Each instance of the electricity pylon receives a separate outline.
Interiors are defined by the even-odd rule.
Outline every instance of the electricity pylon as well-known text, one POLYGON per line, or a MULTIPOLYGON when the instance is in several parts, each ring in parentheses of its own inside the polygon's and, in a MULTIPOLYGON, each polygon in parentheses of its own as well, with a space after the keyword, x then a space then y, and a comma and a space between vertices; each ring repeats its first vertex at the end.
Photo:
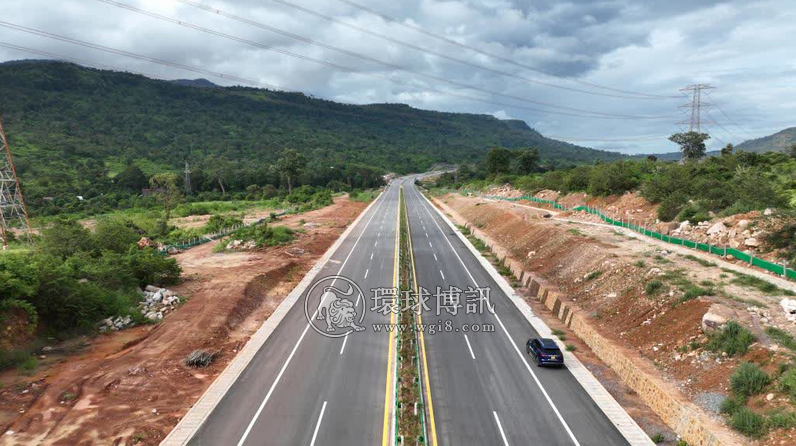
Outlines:
POLYGON ((702 116, 712 104, 703 99, 703 95, 706 96, 709 94, 709 90, 716 89, 709 84, 693 84, 680 89, 683 94, 690 97, 690 103, 680 106, 680 108, 686 108, 690 109, 690 116, 688 121, 679 122, 678 124, 689 125, 689 131, 694 131, 700 133, 702 124, 709 124, 714 122, 704 120, 702 116))
POLYGON ((0 236, 2 240, 3 251, 7 249, 10 231, 11 228, 15 228, 24 232, 30 241, 30 224, 22 192, 12 159, 7 139, 2 124, 2 120, 0 120, 0 144, 2 144, 2 153, 0 153, 0 236))

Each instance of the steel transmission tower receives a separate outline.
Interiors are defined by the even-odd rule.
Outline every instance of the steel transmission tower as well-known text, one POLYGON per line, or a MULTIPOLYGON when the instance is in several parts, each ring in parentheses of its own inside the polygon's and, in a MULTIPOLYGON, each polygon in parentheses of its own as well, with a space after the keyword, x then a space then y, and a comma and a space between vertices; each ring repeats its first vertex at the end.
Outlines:
POLYGON ((685 95, 690 98, 690 103, 682 105, 679 108, 689 109, 689 120, 677 123, 689 126, 689 131, 701 132, 701 128, 702 124, 710 124, 714 122, 702 119, 702 114, 707 112, 707 109, 712 105, 703 98, 703 96, 708 97, 710 90, 716 89, 709 84, 693 84, 685 87, 679 90, 685 95))
POLYGON ((11 156, 9 145, 0 119, 0 142, 2 145, 2 153, 0 153, 0 236, 2 239, 3 250, 7 249, 10 231, 11 228, 15 228, 24 232, 30 241, 30 227, 29 220, 23 197, 22 191, 19 182, 11 156))

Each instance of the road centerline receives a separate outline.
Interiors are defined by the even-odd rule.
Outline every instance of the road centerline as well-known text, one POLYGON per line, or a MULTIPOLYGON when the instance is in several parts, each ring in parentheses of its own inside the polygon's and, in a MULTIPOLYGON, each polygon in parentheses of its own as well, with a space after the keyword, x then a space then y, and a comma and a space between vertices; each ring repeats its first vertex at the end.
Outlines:
POLYGON ((502 438, 504 446, 509 446, 509 444, 498 415, 496 411, 493 411, 494 418, 502 438))

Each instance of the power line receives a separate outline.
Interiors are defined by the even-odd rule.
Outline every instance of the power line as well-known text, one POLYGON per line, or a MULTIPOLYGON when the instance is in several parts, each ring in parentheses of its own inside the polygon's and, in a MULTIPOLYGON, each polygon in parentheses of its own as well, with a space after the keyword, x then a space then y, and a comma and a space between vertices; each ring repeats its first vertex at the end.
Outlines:
MULTIPOLYGON (((592 115, 574 115, 572 116, 617 119, 665 119, 665 116, 635 116, 605 113, 557 105, 493 91, 405 68, 367 56, 352 52, 256 22, 215 9, 199 5, 199 8, 239 21, 289 37, 355 57, 384 65, 399 70, 426 77, 466 89, 470 89, 523 102, 592 115)), ((136 7, 110 0, 96 0, 101 2, 157 19, 248 45, 319 64, 342 71, 380 78, 397 84, 417 88, 413 85, 381 74, 368 72, 307 56, 302 55, 269 45, 242 38, 181 20, 144 10, 136 7)), ((505 107, 519 108, 540 113, 560 114, 569 115, 564 113, 519 106, 432 88, 423 86, 424 90, 446 95, 454 95, 461 98, 480 102, 496 104, 505 107)), ((194 6, 198 5, 192 2, 183 2, 194 6)))
POLYGON ((585 81, 557 76, 534 67, 529 66, 508 58, 493 54, 434 33, 418 26, 411 25, 362 5, 349 0, 337 0, 337 1, 379 17, 386 21, 394 23, 398 25, 467 50, 517 66, 548 76, 562 79, 600 89, 622 93, 648 97, 649 98, 663 98, 670 99, 679 97, 662 95, 643 93, 609 87, 585 81))
POLYGON ((713 101, 712 104, 729 122, 742 131, 754 139, 756 137, 747 131, 733 120, 719 107, 715 101, 713 101))
MULTIPOLYGON (((295 4, 286 0, 271 0, 275 2, 302 12, 346 27, 368 35, 427 54, 474 68, 517 79, 530 84, 536 84, 558 89, 585 94, 616 98, 648 100, 649 99, 664 99, 658 97, 636 96, 631 96, 608 93, 597 92, 559 85, 535 79, 529 78, 505 71, 489 67, 445 54, 404 41, 396 39, 387 35, 341 20, 312 9, 295 4)), ((173 0, 189 4, 194 3, 183 0, 173 0)), ((671 97, 664 97, 667 99, 673 98, 671 97)))
POLYGON ((705 113, 712 119, 714 124, 715 124, 719 127, 732 138, 740 142, 742 141, 742 139, 738 137, 726 128, 708 112, 705 113))
POLYGON ((594 142, 621 142, 644 141, 649 141, 669 138, 668 135, 655 135, 634 137, 612 138, 607 139, 603 138, 574 137, 554 135, 543 135, 547 138, 565 141, 594 142))

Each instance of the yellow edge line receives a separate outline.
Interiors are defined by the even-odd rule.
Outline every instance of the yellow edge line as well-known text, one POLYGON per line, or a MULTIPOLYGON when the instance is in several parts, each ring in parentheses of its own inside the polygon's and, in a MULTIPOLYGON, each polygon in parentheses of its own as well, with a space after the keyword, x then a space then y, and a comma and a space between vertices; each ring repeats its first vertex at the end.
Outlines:
MULTIPOLYGON (((390 434, 390 425, 389 420, 390 416, 390 394, 392 385, 392 366, 394 351, 394 335, 390 331, 389 339, 387 373, 385 393, 383 428, 383 433, 382 446, 388 446, 390 434)), ((395 249, 394 258, 393 288, 398 288, 398 266, 400 227, 401 196, 399 192, 399 204, 396 219, 395 249)), ((390 323, 395 325, 395 313, 391 311, 390 323)))
MULTIPOLYGON (((426 398, 428 401, 430 429, 431 433, 431 446, 438 446, 436 431, 433 406, 430 387, 428 366, 426 356, 426 350, 423 331, 421 329, 419 333, 422 358, 422 363, 424 371, 424 380, 426 391, 426 398)), ((414 257, 413 252, 413 247, 410 227, 408 221, 408 211, 407 213, 407 225, 409 248, 411 263, 413 277, 414 291, 417 296, 418 289, 414 257)), ((417 313, 418 325, 422 324, 422 315, 417 313)))

